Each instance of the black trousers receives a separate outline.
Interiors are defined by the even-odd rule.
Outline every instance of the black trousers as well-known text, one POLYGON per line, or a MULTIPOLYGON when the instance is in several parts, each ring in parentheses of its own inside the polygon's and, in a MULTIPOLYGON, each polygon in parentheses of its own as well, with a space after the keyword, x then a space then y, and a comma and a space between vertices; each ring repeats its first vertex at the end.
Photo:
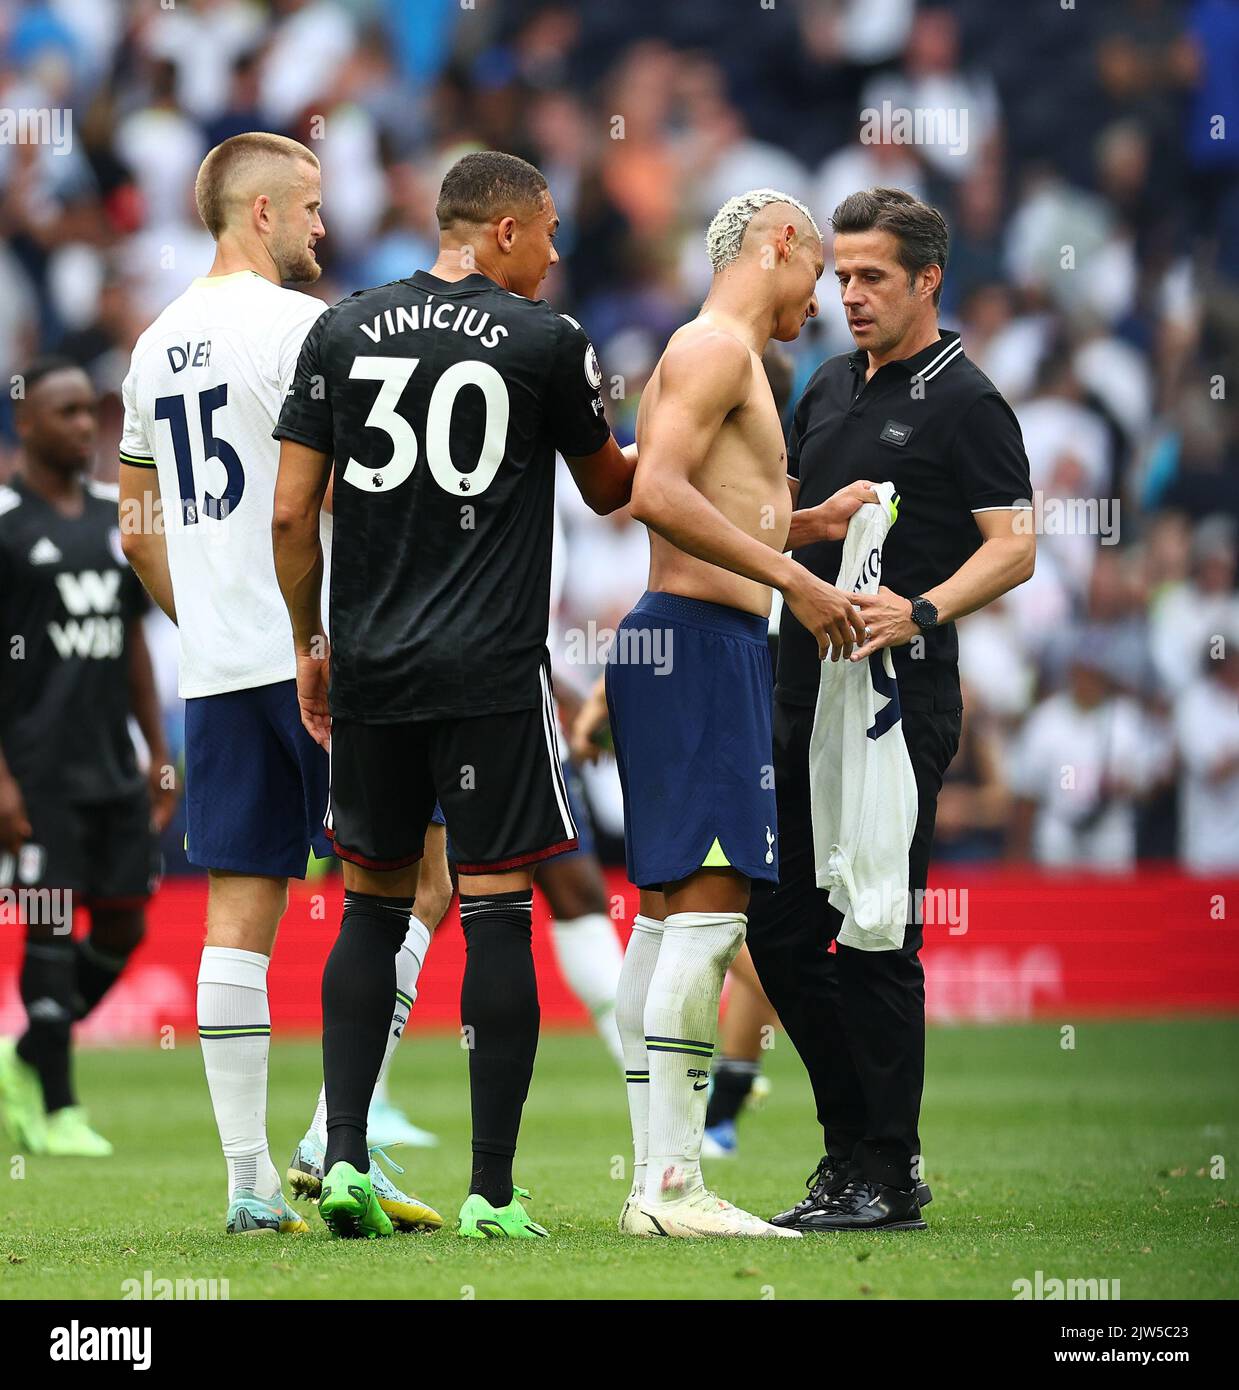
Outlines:
POLYGON ((809 1073, 828 1155, 855 1163, 864 1178, 907 1190, 913 1188, 920 1147, 918 1129, 924 1070, 924 974, 919 958, 923 937, 920 897, 926 885, 938 795, 944 774, 958 747, 963 710, 911 692, 901 699, 904 734, 918 790, 918 820, 909 855, 913 908, 901 951, 868 952, 834 944, 843 919, 816 884, 812 838, 808 757, 814 710, 775 701, 773 731, 778 823, 780 876, 778 886, 754 882, 746 939, 761 982, 809 1073))

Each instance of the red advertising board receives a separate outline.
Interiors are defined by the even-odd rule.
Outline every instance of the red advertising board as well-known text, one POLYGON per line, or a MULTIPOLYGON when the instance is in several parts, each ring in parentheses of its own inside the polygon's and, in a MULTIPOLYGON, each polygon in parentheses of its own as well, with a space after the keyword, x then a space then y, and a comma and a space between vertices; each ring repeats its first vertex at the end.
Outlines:
MULTIPOLYGON (((1239 1011, 1239 878, 1203 881, 1170 869, 1148 869, 1133 877, 1058 877, 1027 871, 950 865, 935 874, 925 906, 927 995, 930 1022, 951 1023, 1052 1019, 1070 1022, 1083 1016, 1239 1011)), ((83 1040, 155 1040, 161 1027, 193 1028, 197 964, 204 932, 205 882, 193 878, 168 880, 151 905, 148 936, 121 982, 81 1030, 83 1040)), ((319 1028, 321 970, 338 925, 343 891, 338 876, 307 885, 294 885, 269 978, 274 1031, 311 1034, 319 1028)), ((464 952, 457 911, 454 906, 429 951, 411 1027, 456 1027, 464 952)), ((554 962, 545 902, 535 903, 535 948, 545 1026, 584 1025, 586 1015, 565 987, 554 962)), ((24 1021, 17 986, 22 932, 8 913, 0 927, 0 1033, 18 1032, 24 1021)), ((615 870, 609 875, 622 938, 636 908, 636 893, 615 870)))

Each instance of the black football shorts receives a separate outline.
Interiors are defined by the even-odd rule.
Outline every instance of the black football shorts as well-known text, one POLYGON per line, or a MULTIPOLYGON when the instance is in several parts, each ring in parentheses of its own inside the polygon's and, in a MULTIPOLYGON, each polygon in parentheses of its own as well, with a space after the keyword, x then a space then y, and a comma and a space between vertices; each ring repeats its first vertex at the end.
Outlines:
POLYGON ((45 799, 33 800, 26 805, 33 833, 16 857, 0 851, 0 888, 51 888, 71 891, 82 907, 137 907, 146 901, 157 887, 162 866, 157 838, 151 826, 149 798, 144 788, 132 795, 108 802, 84 804, 45 799))
POLYGON ((556 745, 550 696, 536 708, 514 712, 390 724, 372 724, 336 717, 332 721, 330 810, 327 828, 339 858, 379 872, 404 867, 421 859, 426 828, 438 799, 443 809, 458 868, 464 874, 498 872, 531 864, 577 848, 577 833, 569 805, 556 745))

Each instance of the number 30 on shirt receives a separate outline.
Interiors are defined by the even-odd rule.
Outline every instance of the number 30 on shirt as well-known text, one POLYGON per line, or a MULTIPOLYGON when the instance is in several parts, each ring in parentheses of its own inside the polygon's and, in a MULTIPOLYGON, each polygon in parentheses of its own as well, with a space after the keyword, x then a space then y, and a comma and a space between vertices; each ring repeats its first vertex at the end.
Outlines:
MULTIPOLYGON (((504 456, 510 407, 507 386, 498 371, 488 362, 469 360, 455 363, 441 374, 430 396, 426 424, 426 459, 436 483, 447 493, 483 493, 492 483, 504 456), (457 394, 467 385, 481 389, 485 404, 485 428, 481 449, 475 469, 467 474, 456 467, 451 456, 450 427, 457 394)), ((391 460, 379 468, 367 467, 350 457, 343 473, 343 481, 366 491, 388 491, 400 486, 412 473, 420 451, 414 428, 396 407, 419 363, 420 358, 359 356, 354 359, 349 378, 381 382, 365 425, 384 431, 392 442, 391 460)))

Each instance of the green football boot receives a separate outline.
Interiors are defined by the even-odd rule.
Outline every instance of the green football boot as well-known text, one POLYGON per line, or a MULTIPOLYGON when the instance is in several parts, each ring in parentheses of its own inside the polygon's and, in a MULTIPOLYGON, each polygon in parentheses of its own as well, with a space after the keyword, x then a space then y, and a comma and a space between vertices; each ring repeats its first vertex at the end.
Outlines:
MULTIPOLYGON (((376 1160, 381 1155, 399 1174, 405 1171, 380 1148, 372 1145, 369 1176, 380 1207, 389 1216, 396 1232, 433 1232, 443 1225, 443 1217, 420 1198, 400 1190, 376 1160)), ((321 1192, 325 1147, 311 1129, 301 1140, 287 1169, 287 1178, 296 1197, 317 1201, 321 1192)))
POLYGON ((14 1144, 30 1154, 43 1154, 46 1150, 46 1122, 41 1084, 35 1071, 17 1055, 15 1039, 0 1037, 0 1125, 14 1144))
POLYGON ((103 1158, 113 1155, 113 1145, 90 1126, 84 1107, 73 1105, 56 1110, 45 1118, 45 1146, 42 1152, 49 1156, 103 1158))
POLYGON ((548 1231, 530 1219, 519 1198, 530 1198, 529 1190, 515 1186, 512 1199, 506 1206, 495 1208, 479 1194, 469 1194, 460 1212, 458 1234, 465 1237, 479 1239, 511 1238, 524 1239, 547 1238, 548 1231))
POLYGON ((322 1180, 319 1211, 332 1234, 339 1238, 361 1238, 372 1239, 393 1235, 393 1224, 380 1205, 369 1176, 361 1173, 349 1163, 341 1161, 333 1165, 322 1180))

